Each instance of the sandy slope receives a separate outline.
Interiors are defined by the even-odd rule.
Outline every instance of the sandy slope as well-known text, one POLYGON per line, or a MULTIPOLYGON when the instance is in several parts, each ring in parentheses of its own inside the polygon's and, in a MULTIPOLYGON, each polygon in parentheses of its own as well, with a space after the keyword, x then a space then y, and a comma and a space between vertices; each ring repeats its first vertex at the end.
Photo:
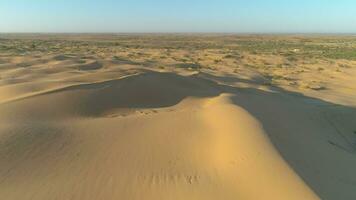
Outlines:
POLYGON ((186 77, 168 73, 149 72, 116 80, 67 87, 49 92, 2 104, 0 108, 1 131, 0 140, 0 193, 3 199, 18 199, 314 199, 318 198, 282 158, 272 145, 258 121, 244 109, 234 104, 232 95, 223 94, 224 90, 212 82, 195 76, 186 77))

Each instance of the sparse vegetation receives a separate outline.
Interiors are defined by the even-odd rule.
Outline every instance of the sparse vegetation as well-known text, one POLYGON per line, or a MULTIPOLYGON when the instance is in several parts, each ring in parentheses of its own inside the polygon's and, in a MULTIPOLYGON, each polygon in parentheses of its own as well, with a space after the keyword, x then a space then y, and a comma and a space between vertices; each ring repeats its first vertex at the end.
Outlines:
MULTIPOLYGON (((235 74, 242 73, 246 70, 252 70, 264 75, 267 79, 270 78, 269 84, 274 85, 298 86, 297 76, 302 73, 325 72, 330 69, 334 72, 342 73, 354 67, 352 63, 356 58, 356 37, 346 36, 283 36, 273 35, 269 36, 237 35, 228 36, 218 35, 207 35, 203 37, 199 35, 102 35, 52 35, 30 36, 25 34, 16 36, 6 35, 1 36, 0 55, 7 56, 32 56, 40 59, 44 55, 50 55, 58 61, 72 61, 78 64, 85 64, 102 59, 107 59, 114 64, 119 65, 123 64, 147 66, 162 69, 169 66, 184 70, 214 70, 222 68, 230 68, 235 74), (286 75, 295 77, 295 81, 287 80, 286 75)), ((324 88, 316 84, 304 87, 318 91, 324 88)), ((19 67, 25 68, 31 66, 31 63, 15 63, 19 67)))

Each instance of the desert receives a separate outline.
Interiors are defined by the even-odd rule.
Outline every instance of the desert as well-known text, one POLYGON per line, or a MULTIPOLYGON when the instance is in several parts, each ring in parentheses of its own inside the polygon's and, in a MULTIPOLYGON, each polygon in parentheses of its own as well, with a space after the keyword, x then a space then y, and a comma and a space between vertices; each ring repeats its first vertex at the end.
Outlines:
POLYGON ((2 33, 0 40, 0 199, 12 200, 121 199, 195 199, 241 199, 245 200, 276 199, 356 199, 356 72, 356 35, 266 34, 8 34, 2 33))

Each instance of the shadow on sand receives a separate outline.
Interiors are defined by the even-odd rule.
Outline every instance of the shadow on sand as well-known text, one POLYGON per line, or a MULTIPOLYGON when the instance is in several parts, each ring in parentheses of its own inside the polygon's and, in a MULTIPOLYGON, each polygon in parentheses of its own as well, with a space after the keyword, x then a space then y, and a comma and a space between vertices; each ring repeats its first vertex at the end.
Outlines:
MULTIPOLYGON (((283 157, 297 173, 316 193, 322 199, 356 199, 356 174, 354 170, 356 169, 356 108, 335 104, 318 99, 305 96, 299 93, 287 91, 278 87, 270 87, 274 92, 269 92, 252 88, 238 88, 220 84, 221 92, 235 94, 232 98, 233 102, 246 110, 260 122, 271 141, 283 157)), ((223 77, 209 75, 209 79, 223 81, 227 83, 241 82, 253 84, 258 84, 261 80, 247 80, 238 78, 228 77, 226 81, 223 77)))

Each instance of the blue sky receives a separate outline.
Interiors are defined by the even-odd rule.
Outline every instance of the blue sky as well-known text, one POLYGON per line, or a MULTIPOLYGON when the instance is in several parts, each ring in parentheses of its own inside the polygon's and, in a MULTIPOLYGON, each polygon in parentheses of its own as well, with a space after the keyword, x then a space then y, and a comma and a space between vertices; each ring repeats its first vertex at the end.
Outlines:
POLYGON ((229 32, 252 33, 302 33, 306 32, 321 33, 356 33, 356 0, 125 0, 48 0, 0 0, 0 32, 229 32))

